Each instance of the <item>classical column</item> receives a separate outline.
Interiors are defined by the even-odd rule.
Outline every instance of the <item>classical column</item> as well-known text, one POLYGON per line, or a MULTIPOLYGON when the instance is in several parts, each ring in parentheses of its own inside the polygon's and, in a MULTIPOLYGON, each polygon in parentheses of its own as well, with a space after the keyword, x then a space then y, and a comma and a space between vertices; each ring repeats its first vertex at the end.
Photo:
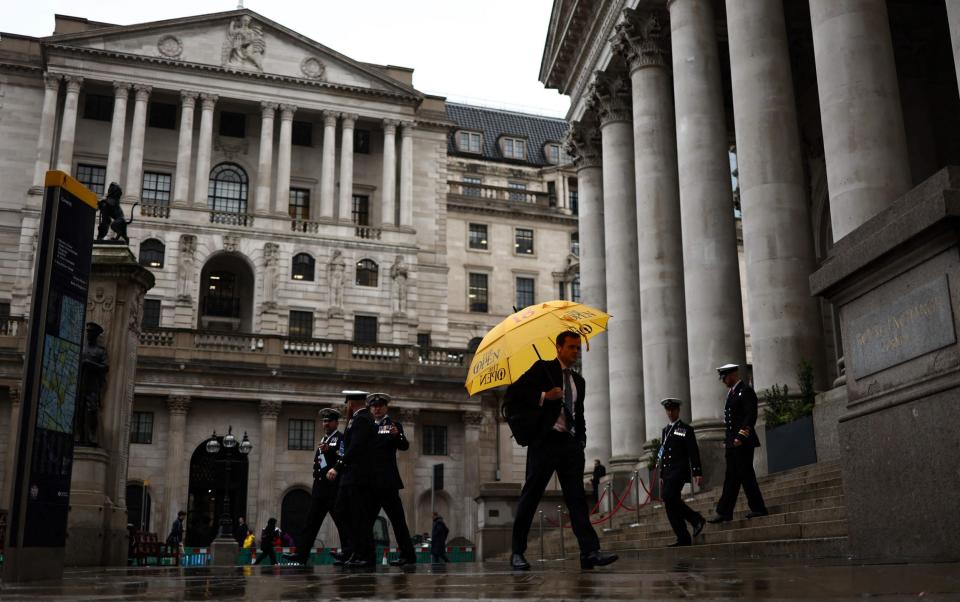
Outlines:
POLYGON ((708 0, 674 0, 669 4, 672 44, 678 165, 686 307, 691 413, 695 426, 722 428, 723 390, 717 379, 716 366, 726 363, 744 364, 745 349, 736 237, 725 113, 722 98, 721 76, 713 13, 708 0))
POLYGON ((257 182, 254 207, 255 214, 263 214, 269 212, 272 171, 274 117, 278 104, 261 101, 261 123, 257 182))
POLYGON ((66 93, 61 123, 59 149, 57 163, 57 169, 67 173, 72 173, 72 166, 78 106, 79 93, 83 78, 67 74, 64 78, 66 85, 66 93))
POLYGON ((960 0, 946 0, 946 5, 954 59, 958 82, 960 82, 960 0))
POLYGON ((352 215, 353 181, 354 125, 358 117, 356 114, 342 113, 341 118, 341 147, 339 204, 338 215, 339 220, 350 222, 352 215))
POLYGON ((646 440, 659 439, 664 421, 660 400, 668 396, 683 399, 682 416, 690 420, 690 400, 680 207, 672 80, 669 68, 669 19, 667 13, 660 10, 643 12, 627 9, 624 20, 617 27, 615 46, 627 59, 631 73, 634 163, 635 170, 640 303, 643 349, 644 396, 646 411, 646 440))
MULTIPOLYGON (((580 266, 581 299, 584 304, 599 308, 607 308, 604 220, 603 177, 601 162, 601 143, 599 130, 596 123, 574 122, 570 124, 564 147, 574 160, 577 171, 579 199, 580 266)), ((609 386, 608 334, 593 338, 586 346, 581 361, 587 390, 584 411, 588 434, 585 452, 586 470, 591 470, 593 459, 600 459, 606 466, 611 455, 611 420, 609 386)))
POLYGON ((416 475, 416 468, 421 455, 422 443, 418 437, 418 422, 419 410, 411 408, 399 408, 394 416, 402 423, 405 435, 410 444, 409 450, 398 453, 398 467, 405 487, 400 492, 401 498, 405 511, 408 526, 412 534, 429 530, 426 522, 422 522, 418 528, 417 505, 417 495, 420 490, 417 484, 416 475))
POLYGON ((214 109, 218 99, 217 95, 201 93, 201 119, 197 150, 196 168, 194 184, 194 190, 191 205, 203 207, 207 206, 208 188, 210 175, 213 123, 214 109))
POLYGON ((152 87, 144 85, 134 85, 135 95, 135 102, 133 118, 131 127, 130 146, 128 156, 127 172, 124 190, 125 197, 140 199, 142 188, 143 160, 148 102, 152 87))
POLYGON ((335 145, 337 118, 337 113, 329 111, 323 111, 324 128, 322 150, 321 174, 320 183, 320 216, 326 218, 332 218, 334 210, 335 190, 335 145))
POLYGON ((33 185, 41 187, 44 185, 45 172, 49 170, 53 143, 53 136, 57 113, 57 106, 60 84, 62 77, 58 74, 45 73, 43 77, 44 85, 44 95, 39 133, 38 137, 33 185))
POLYGON ((912 183, 886 0, 810 0, 810 8, 833 235, 837 241, 891 204, 897 197, 910 189, 912 183))
POLYGON ((114 103, 110 135, 108 156, 105 180, 105 185, 115 182, 120 184, 124 150, 125 128, 127 105, 131 84, 114 81, 113 85, 114 89, 114 103))
POLYGON ((463 471, 464 485, 463 496, 462 533, 468 538, 477 541, 477 510, 476 499, 480 493, 480 448, 481 430, 484 418, 483 411, 466 411, 463 416, 464 430, 464 449, 474 451, 463 454, 464 462, 463 471))
POLYGON ((400 226, 409 227, 413 225, 413 131, 415 125, 412 123, 403 123, 401 132, 400 190, 399 201, 400 226))
POLYGON ((291 155, 292 149, 291 145, 292 123, 294 113, 297 107, 283 103, 280 107, 280 129, 277 158, 277 169, 275 199, 275 213, 283 215, 288 214, 291 165, 291 155))
POLYGON ((189 460, 185 454, 185 440, 186 416, 192 399, 185 395, 169 395, 166 401, 169 415, 169 427, 165 465, 165 482, 163 508, 159 514, 162 518, 161 529, 169 529, 179 510, 186 510, 187 494, 186 482, 189 460))
POLYGON ((178 140, 177 161, 174 183, 174 204, 180 206, 189 205, 190 176, 193 134, 194 110, 198 93, 181 90, 181 110, 178 140))
POLYGON ((385 226, 392 226, 396 224, 395 216, 396 176, 396 128, 399 122, 392 120, 383 120, 384 138, 381 195, 381 223, 385 226))
POLYGON ((277 419, 283 402, 271 400, 261 400, 259 407, 261 419, 260 424, 260 440, 259 451, 260 455, 258 496, 256 525, 265 525, 268 519, 275 514, 279 505, 278 494, 275 488, 277 419))
POLYGON ((630 119, 630 84, 626 77, 598 73, 590 91, 589 104, 598 114, 601 126, 604 229, 605 233, 606 255, 617 260, 606 264, 607 311, 615 317, 615 326, 608 331, 609 385, 611 435, 611 466, 619 465, 631 469, 642 453, 645 440, 644 383, 640 301, 638 281, 638 260, 633 141, 630 119))
POLYGON ((754 2, 750 0, 727 0, 726 4, 742 215, 754 383, 758 390, 777 384, 788 384, 792 390, 799 390, 796 375, 801 360, 820 368, 821 345, 817 301, 810 295, 808 278, 815 266, 813 244, 809 225, 808 202, 784 14, 781 2, 754 2))

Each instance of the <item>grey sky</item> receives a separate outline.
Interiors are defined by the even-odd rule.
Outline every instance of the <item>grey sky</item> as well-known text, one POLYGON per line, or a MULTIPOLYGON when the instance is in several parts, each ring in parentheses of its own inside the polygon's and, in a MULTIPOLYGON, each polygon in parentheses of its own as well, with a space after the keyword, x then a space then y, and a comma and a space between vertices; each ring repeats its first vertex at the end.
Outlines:
MULTIPOLYGON (((569 105, 568 99, 553 90, 545 90, 537 78, 553 0, 321 0, 307 1, 275 0, 245 0, 244 6, 358 61, 414 67, 414 84, 420 91, 447 96, 451 100, 563 116, 569 105)), ((0 27, 2 31, 37 36, 51 35, 56 12, 121 25, 236 9, 238 0, 166 0, 147 2, 136 0, 100 0, 94 1, 30 0, 5 11, 0 27)))

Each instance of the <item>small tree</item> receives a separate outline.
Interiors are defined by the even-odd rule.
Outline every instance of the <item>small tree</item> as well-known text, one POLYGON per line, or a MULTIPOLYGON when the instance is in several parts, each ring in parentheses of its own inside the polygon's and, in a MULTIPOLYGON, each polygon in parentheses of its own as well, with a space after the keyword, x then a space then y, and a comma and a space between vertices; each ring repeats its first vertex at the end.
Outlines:
POLYGON ((800 389, 799 396, 790 397, 788 385, 775 385, 769 389, 762 392, 760 397, 766 404, 764 415, 767 428, 771 428, 792 422, 796 420, 812 414, 815 400, 815 392, 813 384, 813 366, 805 360, 801 360, 798 367, 797 378, 800 389))

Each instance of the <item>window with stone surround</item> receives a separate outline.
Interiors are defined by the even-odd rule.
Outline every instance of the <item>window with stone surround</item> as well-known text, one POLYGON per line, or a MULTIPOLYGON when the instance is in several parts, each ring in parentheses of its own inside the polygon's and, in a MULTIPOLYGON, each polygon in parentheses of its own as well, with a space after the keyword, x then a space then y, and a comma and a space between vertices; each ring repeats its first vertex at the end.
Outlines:
POLYGON ((209 182, 208 195, 208 205, 210 210, 235 213, 246 213, 247 209, 248 181, 246 172, 238 165, 231 163, 222 163, 213 168, 209 182))
POLYGON ((479 154, 482 150, 482 134, 477 132, 463 131, 458 131, 456 136, 457 148, 462 152, 475 153, 479 154))
POLYGON ((527 277, 516 277, 516 308, 519 310, 534 304, 535 279, 527 277))
POLYGON ((484 224, 469 223, 469 228, 468 245, 470 249, 479 250, 488 250, 488 226, 484 224))
POLYGON ((561 163, 562 159, 566 159, 566 155, 563 151, 559 143, 547 143, 544 147, 544 155, 547 162, 555 165, 561 163))
POLYGON ((310 216, 310 190, 301 188, 291 188, 289 193, 288 210, 289 216, 293 219, 309 220, 310 216))
POLYGON ((515 255, 534 255, 534 232, 532 229, 522 228, 515 228, 515 255))
POLYGON ((169 103, 159 102, 149 102, 148 123, 149 127, 174 130, 177 129, 177 105, 169 103))
POLYGON ((153 431, 154 417, 153 412, 133 411, 131 416, 130 433, 130 444, 151 444, 153 431))
POLYGON ((484 273, 469 273, 468 278, 468 303, 470 312, 481 313, 486 313, 489 311, 488 306, 488 274, 484 273))
POLYGON ((165 253, 165 246, 162 241, 155 239, 148 239, 141 242, 139 252, 139 262, 142 266, 154 269, 161 269, 164 267, 165 253))
POLYGON ((246 116, 242 113, 225 111, 221 111, 218 131, 221 136, 241 138, 245 138, 245 126, 246 116))
POLYGON ((106 168, 103 166, 88 164, 78 164, 76 175, 76 179, 92 191, 99 197, 104 196, 106 168))
POLYGON ((576 302, 580 302, 581 298, 580 287, 580 280, 577 276, 571 283, 571 301, 576 302))
POLYGON ((444 456, 448 455, 448 430, 446 425, 424 425, 422 429, 423 433, 422 438, 423 442, 422 451, 422 455, 444 456))
POLYGON ((291 138, 291 145, 306 146, 308 147, 312 146, 312 123, 305 121, 292 121, 291 138))
POLYGON ((315 261, 313 257, 306 253, 298 253, 292 259, 292 269, 291 278, 294 280, 313 281, 315 276, 315 261))
POLYGON ((504 136, 500 140, 500 144, 501 152, 504 158, 510 159, 525 160, 527 155, 526 150, 526 142, 524 139, 504 136))
POLYGON ((112 117, 114 102, 114 96, 89 93, 85 94, 82 114, 84 119, 88 119, 102 121, 112 121, 112 117))
POLYGON ((526 194, 527 187, 527 183, 510 181, 507 186, 512 190, 509 194, 509 200, 523 202, 533 202, 534 198, 536 198, 526 194))
POLYGON ((142 192, 141 196, 142 202, 146 205, 155 205, 168 206, 170 203, 172 175, 168 174, 148 171, 143 174, 142 192))
POLYGON ((370 154, 370 131, 365 129, 354 129, 354 153, 359 154, 370 154))
POLYGON ((303 338, 307 339, 312 338, 313 318, 313 313, 309 311, 305 311, 291 310, 289 314, 288 323, 288 336, 295 338, 303 338))
POLYGON ((353 195, 352 200, 352 212, 351 216, 354 224, 362 226, 366 226, 370 225, 369 196, 365 195, 353 195))
POLYGON ((162 303, 160 299, 144 299, 143 311, 141 321, 141 329, 156 329, 160 327, 162 303))
POLYGON ((374 261, 370 259, 362 259, 356 263, 356 281, 357 286, 378 287, 378 275, 379 271, 378 264, 374 261))
POLYGON ((314 450, 315 438, 315 420, 297 419, 290 418, 288 422, 288 450, 314 450))
POLYGON ((354 328, 353 339, 355 343, 368 345, 377 343, 378 329, 378 318, 375 316, 366 316, 358 315, 354 317, 354 328))

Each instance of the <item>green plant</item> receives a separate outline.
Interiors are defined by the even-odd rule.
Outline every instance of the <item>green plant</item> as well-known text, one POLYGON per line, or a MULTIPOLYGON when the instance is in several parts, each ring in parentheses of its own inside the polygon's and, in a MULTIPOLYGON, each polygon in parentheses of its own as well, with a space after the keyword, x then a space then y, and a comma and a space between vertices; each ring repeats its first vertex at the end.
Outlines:
POLYGON ((661 444, 661 440, 657 438, 649 441, 644 447, 652 452, 648 455, 647 468, 649 471, 653 471, 656 467, 657 461, 657 457, 661 444))
POLYGON ((788 385, 775 385, 769 389, 762 392, 759 398, 766 403, 764 414, 767 429, 792 422, 796 420, 812 414, 815 400, 815 392, 813 384, 813 366, 805 360, 801 360, 797 374, 800 391, 799 395, 790 396, 788 385))

